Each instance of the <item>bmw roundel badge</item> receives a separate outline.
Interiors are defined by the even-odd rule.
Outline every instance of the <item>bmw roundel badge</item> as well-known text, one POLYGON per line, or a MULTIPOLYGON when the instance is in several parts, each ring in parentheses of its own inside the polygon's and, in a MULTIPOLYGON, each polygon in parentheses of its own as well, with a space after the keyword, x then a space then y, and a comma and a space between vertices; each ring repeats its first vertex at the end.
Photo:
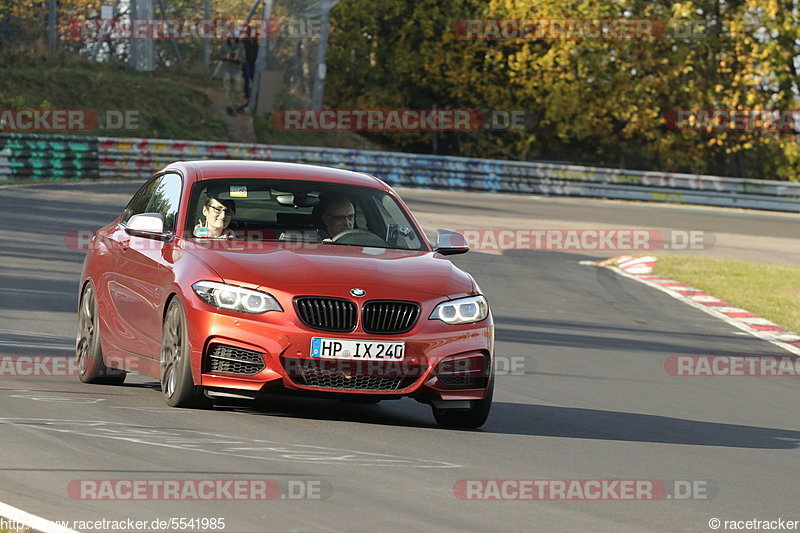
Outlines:
POLYGON ((354 288, 350 290, 350 294, 356 297, 361 297, 365 296, 366 292, 365 290, 358 288, 354 288))

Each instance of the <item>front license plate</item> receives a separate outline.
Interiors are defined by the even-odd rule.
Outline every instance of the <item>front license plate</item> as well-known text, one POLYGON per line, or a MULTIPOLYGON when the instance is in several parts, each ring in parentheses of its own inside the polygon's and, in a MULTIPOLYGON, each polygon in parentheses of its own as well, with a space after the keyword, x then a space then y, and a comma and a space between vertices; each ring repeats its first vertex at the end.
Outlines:
POLYGON ((366 360, 395 361, 403 360, 405 345, 404 341, 379 341, 344 339, 321 338, 313 337, 311 344, 311 358, 366 360))

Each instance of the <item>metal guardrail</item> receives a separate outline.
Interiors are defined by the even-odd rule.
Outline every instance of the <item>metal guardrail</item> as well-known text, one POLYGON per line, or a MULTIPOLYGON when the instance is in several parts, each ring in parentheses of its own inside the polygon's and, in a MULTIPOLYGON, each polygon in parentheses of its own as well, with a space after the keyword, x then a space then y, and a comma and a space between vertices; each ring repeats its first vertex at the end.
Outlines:
POLYGON ((242 159, 299 162, 346 168, 376 175, 393 186, 399 186, 605 198, 661 202, 668 202, 800 212, 800 183, 687 174, 636 171, 551 163, 519 162, 484 159, 331 148, 133 138, 54 136, 27 134, 0 134, 0 180, 35 179, 84 179, 117 178, 142 179, 175 160, 210 159, 242 159))
POLYGON ((59 179, 96 179, 98 170, 97 155, 97 138, 75 136, 0 134, 0 180, 59 179))

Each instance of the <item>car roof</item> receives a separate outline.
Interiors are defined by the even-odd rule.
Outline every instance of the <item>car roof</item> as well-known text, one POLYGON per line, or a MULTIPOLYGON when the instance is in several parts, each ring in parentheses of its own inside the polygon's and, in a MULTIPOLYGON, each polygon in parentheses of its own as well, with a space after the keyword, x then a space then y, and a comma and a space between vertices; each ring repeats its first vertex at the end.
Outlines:
POLYGON ((196 161, 176 162, 166 168, 177 168, 183 170, 192 170, 196 181, 202 180, 234 178, 304 180, 328 182, 363 186, 385 190, 390 190, 387 184, 377 178, 364 173, 328 167, 304 164, 277 162, 236 160, 200 160, 196 161))

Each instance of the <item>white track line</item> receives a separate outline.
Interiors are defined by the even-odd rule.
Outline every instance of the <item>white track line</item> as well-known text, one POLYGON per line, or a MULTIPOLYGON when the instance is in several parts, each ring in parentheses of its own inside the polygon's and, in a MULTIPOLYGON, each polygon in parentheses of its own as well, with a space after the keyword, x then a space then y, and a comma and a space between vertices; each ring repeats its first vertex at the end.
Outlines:
POLYGON ((79 532, 38 516, 32 514, 4 503, 0 501, 0 515, 10 521, 18 523, 36 531, 43 533, 79 533, 79 532))
MULTIPOLYGON (((744 331, 758 338, 766 341, 796 355, 800 355, 800 347, 784 342, 779 338, 786 336, 788 332, 784 331, 780 332, 774 332, 758 331, 751 328, 740 319, 733 318, 729 317, 712 306, 708 306, 698 302, 696 298, 690 298, 675 292, 674 287, 665 287, 659 284, 639 276, 630 274, 616 267, 608 266, 603 268, 608 268, 620 275, 644 284, 663 292, 676 299, 704 312, 720 319, 732 326, 744 331)), ((745 320, 752 320, 751 317, 745 320)), ((717 297, 712 300, 716 301, 717 297)))

